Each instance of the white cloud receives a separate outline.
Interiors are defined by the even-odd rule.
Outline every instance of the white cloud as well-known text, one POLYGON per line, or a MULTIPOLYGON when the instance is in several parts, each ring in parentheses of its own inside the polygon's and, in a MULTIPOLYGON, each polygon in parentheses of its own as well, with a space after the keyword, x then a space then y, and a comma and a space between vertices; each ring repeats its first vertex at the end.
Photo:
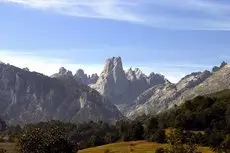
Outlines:
POLYGON ((22 5, 31 8, 45 11, 49 11, 78 17, 99 18, 104 19, 119 20, 137 23, 155 27, 174 29, 197 30, 230 30, 230 3, 222 0, 217 1, 211 0, 172 0, 174 1, 166 0, 100 0, 0 0, 0 2, 10 3, 22 5))
POLYGON ((49 76, 55 73, 57 73, 60 67, 64 67, 69 70, 70 70, 74 73, 75 73, 77 69, 82 68, 87 74, 97 73, 101 71, 103 67, 103 65, 93 64, 84 65, 82 64, 76 64, 71 62, 66 59, 60 58, 54 58, 47 56, 47 57, 44 55, 37 55, 30 53, 24 52, 23 54, 22 52, 18 53, 13 52, 4 50, 0 50, 0 61, 22 68, 28 67, 30 70, 31 71, 35 71, 49 76))
POLYGON ((118 0, 0 0, 0 2, 6 2, 18 4, 22 5, 36 9, 50 11, 73 16, 81 17, 96 18, 100 18, 118 20, 123 20, 133 22, 142 22, 142 19, 136 15, 132 12, 127 11, 125 10, 134 4, 130 2, 127 0, 122 1, 118 0))

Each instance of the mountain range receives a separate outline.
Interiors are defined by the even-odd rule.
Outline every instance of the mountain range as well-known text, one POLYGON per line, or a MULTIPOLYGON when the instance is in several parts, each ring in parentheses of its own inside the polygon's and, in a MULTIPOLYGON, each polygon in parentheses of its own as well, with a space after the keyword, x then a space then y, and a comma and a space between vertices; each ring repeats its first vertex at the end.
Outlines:
POLYGON ((76 122, 95 121, 102 120, 112 122, 126 118, 133 119, 141 115, 155 114, 168 109, 176 105, 180 105, 186 100, 193 98, 198 95, 204 95, 226 89, 230 89, 230 65, 224 62, 219 67, 215 66, 212 71, 195 72, 188 75, 183 78, 176 84, 172 83, 162 75, 157 73, 144 74, 139 68, 124 70, 121 57, 113 57, 106 60, 104 68, 100 75, 96 74, 90 75, 85 74, 84 70, 80 69, 74 74, 63 67, 59 69, 59 72, 49 77, 35 72, 30 72, 28 68, 22 69, 3 63, 0 64, 0 116, 10 124, 24 124, 31 123, 53 119, 76 122))
POLYGON ((59 120, 79 122, 102 120, 106 121, 111 122, 122 119, 124 117, 117 108, 117 107, 110 103, 95 90, 90 88, 86 85, 80 84, 72 77, 70 77, 68 71, 66 74, 68 75, 58 75, 57 77, 53 78, 34 72, 29 72, 28 69, 20 69, 16 67, 12 66, 8 64, 0 63, 0 116, 9 124, 18 124, 22 125, 42 121, 51 120, 59 120))

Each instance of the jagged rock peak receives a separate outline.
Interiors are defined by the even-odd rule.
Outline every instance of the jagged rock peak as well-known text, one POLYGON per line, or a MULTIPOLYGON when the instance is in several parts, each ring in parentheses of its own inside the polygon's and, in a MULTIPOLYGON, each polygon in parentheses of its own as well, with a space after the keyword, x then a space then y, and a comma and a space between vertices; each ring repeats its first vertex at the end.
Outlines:
POLYGON ((59 68, 59 74, 64 74, 62 75, 66 74, 67 70, 63 67, 59 68))
POLYGON ((23 69, 23 70, 28 71, 30 70, 28 69, 30 68, 26 67, 24 68, 23 69))
POLYGON ((139 79, 137 80, 145 78, 146 80, 147 76, 138 68, 135 68, 133 71, 131 67, 126 73, 126 75, 128 79, 128 80, 133 81, 139 79))
POLYGON ((75 75, 77 76, 84 77, 85 75, 84 70, 83 69, 79 69, 77 70, 75 75))
POLYGON ((73 77, 73 76, 72 72, 68 70, 63 67, 60 68, 58 73, 52 75, 51 77, 55 77, 54 78, 56 77, 67 76, 73 77))
POLYGON ((229 64, 224 61, 220 64, 219 68, 218 66, 214 66, 212 69, 212 72, 216 72, 223 68, 227 65, 229 64))
POLYGON ((82 84, 88 85, 91 84, 95 84, 97 81, 99 77, 96 73, 91 75, 89 75, 85 74, 84 70, 82 69, 78 69, 76 72, 75 77, 74 75, 75 80, 82 84))
POLYGON ((123 65, 122 62, 121 57, 111 57, 113 58, 106 59, 105 65, 102 73, 100 77, 99 76, 99 80, 104 80, 104 78, 106 78, 105 82, 106 80, 110 80, 112 81, 116 84, 123 84, 123 83, 127 84, 128 79, 126 77, 125 73, 123 69, 123 65))
POLYGON ((93 88, 100 92, 103 95, 109 98, 110 101, 113 102, 118 101, 118 97, 120 97, 128 90, 129 84, 129 80, 128 80, 124 71, 123 68, 121 57, 111 57, 113 58, 106 59, 104 68, 97 82, 91 86, 93 88))
POLYGON ((118 70, 122 70, 123 72, 123 66, 122 62, 121 57, 114 57, 106 59, 105 65, 104 68, 104 72, 109 72, 118 70))
POLYGON ((134 70, 133 72, 132 68, 128 68, 130 69, 126 72, 126 75, 129 81, 130 80, 131 81, 136 80, 136 76, 134 70))
POLYGON ((98 74, 96 73, 94 74, 93 74, 90 76, 91 84, 95 84, 99 78, 98 74))

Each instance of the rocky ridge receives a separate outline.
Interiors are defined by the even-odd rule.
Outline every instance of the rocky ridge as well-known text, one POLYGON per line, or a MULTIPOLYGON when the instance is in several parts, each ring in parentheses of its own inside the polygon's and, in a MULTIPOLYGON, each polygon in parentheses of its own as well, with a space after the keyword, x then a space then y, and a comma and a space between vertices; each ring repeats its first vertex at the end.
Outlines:
POLYGON ((63 68, 60 69, 60 75, 54 77, 56 78, 51 78, 38 73, 32 72, 15 67, 8 64, 0 63, 0 115, 7 123, 12 124, 25 124, 43 121, 53 119, 77 122, 81 122, 93 120, 93 121, 100 120, 111 121, 115 121, 123 118, 122 114, 118 110, 115 106, 110 103, 95 90, 88 87, 88 86, 77 83, 73 78, 71 73, 63 68))
POLYGON ((174 106, 175 105, 179 105, 185 101, 195 97, 199 95, 204 95, 220 91, 226 89, 230 89, 230 65, 226 64, 222 68, 220 65, 220 69, 214 72, 210 72, 208 71, 193 73, 181 79, 177 84, 167 83, 163 85, 154 86, 143 93, 130 105, 124 109, 125 115, 130 118, 134 118, 140 115, 147 114, 153 114, 158 113, 174 106))
POLYGON ((96 83, 91 85, 91 87, 95 89, 104 96, 109 98, 108 99, 113 103, 117 105, 122 111, 122 107, 132 102, 136 97, 147 89, 155 85, 162 84, 164 84, 166 80, 162 75, 152 73, 150 76, 146 76, 141 70, 137 68, 133 70, 131 68, 126 72, 124 71, 122 62, 121 57, 113 57, 106 60, 104 68, 97 82, 96 83))
POLYGON ((80 69, 79 68, 73 76, 73 73, 71 71, 67 70, 63 67, 60 68, 58 73, 52 75, 51 77, 54 78, 58 78, 63 76, 67 76, 71 77, 77 81, 78 83, 86 85, 95 84, 97 81, 99 77, 98 76, 96 73, 91 75, 89 75, 85 74, 84 70, 80 69))

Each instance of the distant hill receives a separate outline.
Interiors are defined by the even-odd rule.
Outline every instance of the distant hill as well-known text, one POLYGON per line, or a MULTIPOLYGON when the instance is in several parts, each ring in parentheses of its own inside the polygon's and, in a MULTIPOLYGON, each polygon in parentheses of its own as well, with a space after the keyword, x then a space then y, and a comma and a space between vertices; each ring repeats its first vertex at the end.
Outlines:
POLYGON ((210 94, 205 96, 198 96, 195 98, 191 100, 187 100, 185 103, 180 106, 174 106, 172 109, 159 114, 159 116, 161 123, 167 125, 167 127, 182 127, 186 129, 197 130, 203 130, 207 129, 220 130, 226 131, 230 130, 230 90, 223 90, 223 91, 215 93, 210 94))
POLYGON ((159 113, 176 105, 180 105, 185 101, 193 98, 199 95, 206 95, 212 93, 221 91, 225 89, 230 89, 230 64, 225 64, 214 72, 207 71, 201 72, 192 73, 181 79, 177 84, 173 84, 167 81, 164 85, 158 85, 148 89, 144 92, 138 96, 134 102, 126 106, 124 110, 126 116, 130 118, 134 118, 144 114, 148 115, 149 114, 155 114, 159 113))

